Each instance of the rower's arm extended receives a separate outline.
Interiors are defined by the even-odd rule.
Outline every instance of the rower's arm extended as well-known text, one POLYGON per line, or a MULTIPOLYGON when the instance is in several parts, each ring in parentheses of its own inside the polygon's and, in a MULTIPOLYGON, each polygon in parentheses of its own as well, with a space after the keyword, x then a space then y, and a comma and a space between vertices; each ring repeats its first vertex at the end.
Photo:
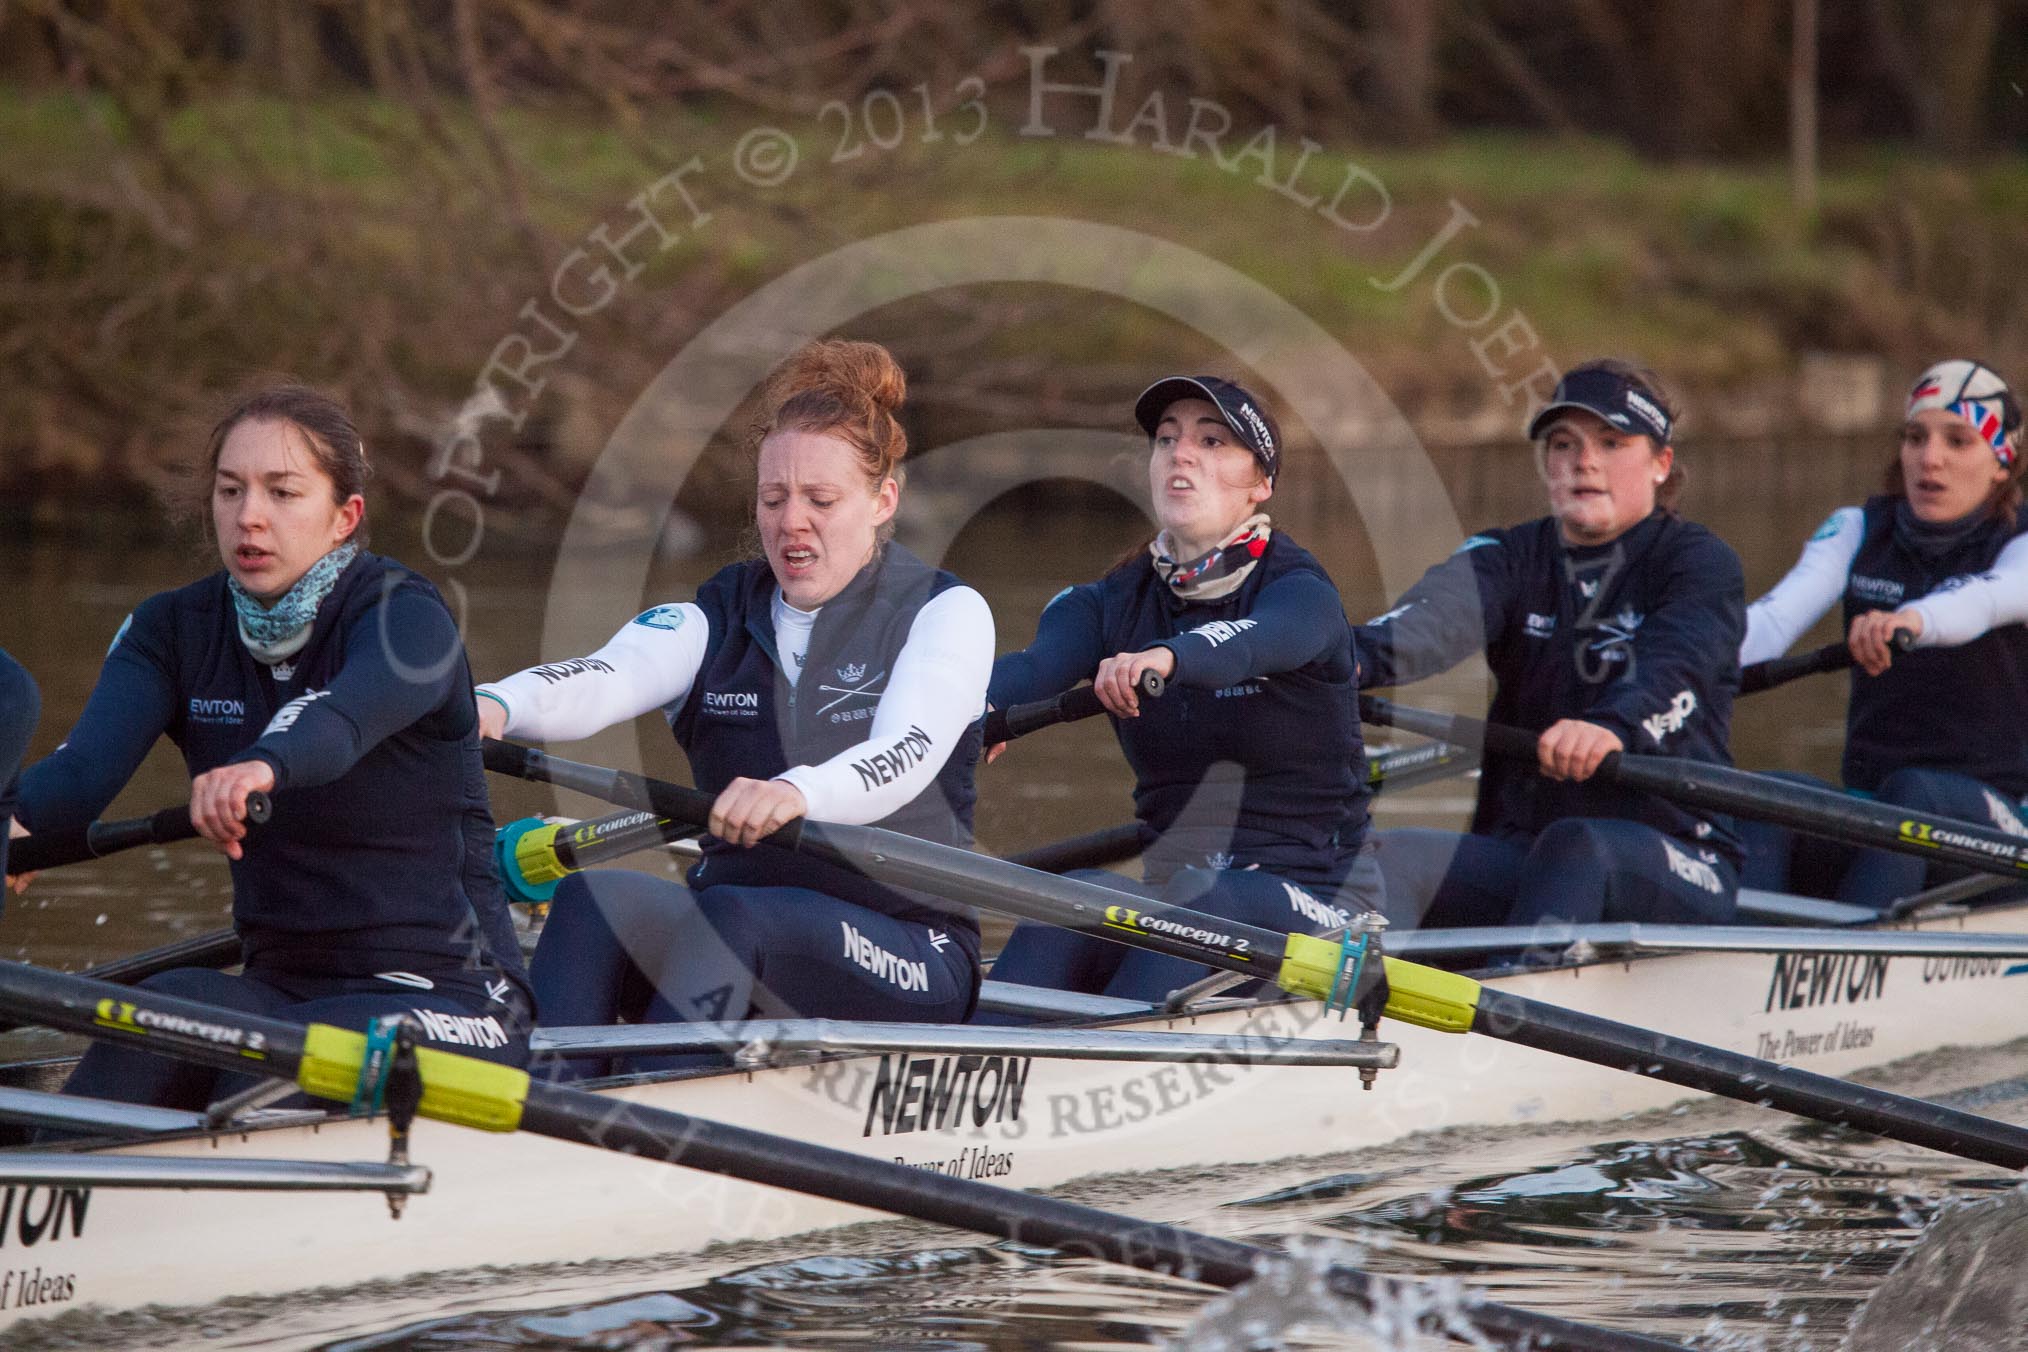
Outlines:
POLYGON ((176 699, 168 625, 160 620, 162 607, 150 600, 128 617, 116 634, 82 714, 62 745, 22 774, 16 813, 24 827, 43 831, 88 824, 103 813, 171 723, 176 699))
POLYGON ((1151 646, 1168 648, 1176 658, 1173 679, 1188 687, 1220 689, 1257 677, 1296 670, 1331 652, 1342 640, 1348 627, 1336 589, 1315 573, 1297 572, 1280 577, 1263 588, 1245 617, 1202 624, 1151 646))
POLYGON ((2016 538, 2002 549, 1989 570, 1975 575, 1963 575, 1946 580, 1940 587, 1904 608, 1919 614, 1923 627, 1914 644, 1916 648, 1957 646, 1972 641, 2003 625, 2028 621, 2028 535, 2016 538))
POLYGON ((993 665, 989 699, 999 709, 1056 697, 1094 674, 1104 656, 1102 607, 1096 587, 1082 585, 1064 588, 1045 607, 1037 623, 1036 637, 1026 648, 1000 657, 993 665))
POLYGON ((991 610, 977 591, 955 585, 932 598, 919 610, 876 707, 868 739, 819 764, 793 767, 776 777, 802 791, 810 820, 861 826, 879 821, 913 800, 933 782, 970 724, 981 716, 993 664, 994 628, 991 610))
POLYGON ((1615 733, 1627 751, 1667 754, 1690 739, 1715 717, 1728 681, 1736 688, 1738 667, 1731 657, 1742 640, 1745 623, 1743 573, 1736 553, 1716 537, 1708 535, 1673 558, 1660 603, 1647 614, 1633 634, 1623 673, 1608 683, 1580 717, 1615 733))
POLYGON ((1814 532, 1791 571, 1772 589, 1748 607, 1746 631, 1739 655, 1743 665, 1781 657, 1842 596, 1864 535, 1864 518, 1861 509, 1849 507, 1837 510, 1814 532))
POLYGON ((656 606, 627 622, 604 646, 588 657, 537 665, 502 680, 478 685, 477 696, 498 702, 508 711, 504 735, 535 741, 567 741, 583 738, 653 710, 678 708, 688 695, 710 645, 709 623, 701 608, 692 603, 656 606))
POLYGON ((1470 536, 1450 557, 1430 568, 1389 611, 1353 629, 1361 688, 1381 688, 1410 683, 1440 673, 1492 645, 1507 626, 1515 596, 1508 556, 1511 547, 1499 531, 1470 536))
POLYGON ((372 747, 439 708, 466 677, 460 635, 443 603, 419 589, 397 589, 353 622, 345 638, 344 660, 326 689, 308 691, 280 708, 254 743, 232 760, 265 762, 273 770, 277 790, 329 784, 346 774, 372 747))

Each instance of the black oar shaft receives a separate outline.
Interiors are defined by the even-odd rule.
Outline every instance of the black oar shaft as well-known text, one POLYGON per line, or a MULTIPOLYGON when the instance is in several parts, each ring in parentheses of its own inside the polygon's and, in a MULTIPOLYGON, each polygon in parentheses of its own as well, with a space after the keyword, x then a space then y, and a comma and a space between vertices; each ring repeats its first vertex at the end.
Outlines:
POLYGON ((1854 664, 1848 645, 1839 641, 1804 653, 1770 659, 1748 665, 1742 668, 1739 694, 1744 695, 1762 692, 1807 676, 1850 668, 1854 664))
POLYGON ((1894 1139, 2017 1170, 2028 1166, 2028 1129, 1945 1107, 1550 1005, 1491 988, 1482 988, 1472 1030, 1498 1039, 1821 1120, 1833 1121, 1894 1139))
MULTIPOLYGON (((1278 1256, 1252 1246, 747 1129, 546 1083, 461 1056, 431 1051, 418 1054, 424 1072, 422 1115, 513 1129, 647 1158, 1108 1261, 1224 1286, 1246 1283, 1278 1256)), ((356 1058, 364 1039, 312 1028, 10 963, 0 963, 0 1008, 18 1016, 212 1066, 307 1080, 304 1063, 314 1040, 323 1049, 320 1085, 328 1096, 340 1089, 331 1050, 349 1042, 356 1058)), ((1644 1352, 1677 1346, 1486 1302, 1468 1311, 1479 1328, 1510 1346, 1592 1352, 1644 1352)), ((1370 1305, 1406 1288, 1406 1283, 1334 1266, 1328 1277, 1339 1294, 1370 1305)))
MULTIPOLYGON (((1698 761, 1620 752, 1607 756, 1597 771, 1598 778, 1701 809, 1766 820, 1845 843, 1903 853, 2015 879, 2028 879, 2028 841, 1982 826, 1698 761)), ((1481 745, 1494 754, 1534 761, 1538 734, 1470 718, 1401 706, 1362 695, 1360 705, 1364 720, 1468 745, 1481 745)))
MULTIPOLYGON (((1287 954, 1288 934, 1206 915, 1127 893, 1033 871, 1014 863, 875 828, 798 821, 769 836, 763 844, 796 851, 859 871, 876 868, 882 882, 929 891, 944 898, 1199 962, 1228 971, 1274 981, 1287 954)), ((700 826, 707 824, 713 796, 698 790, 624 772, 564 760, 530 748, 489 739, 483 749, 489 770, 547 783, 700 826)))
MULTIPOLYGON (((1017 1192, 669 1111, 604 1100, 583 1092, 533 1083, 521 1116, 523 1128, 543 1135, 625 1152, 1096 1260, 1230 1288, 1249 1282, 1279 1256, 1251 1245, 1028 1193, 1017 1192)), ((1469 1316, 1481 1331, 1507 1346, 1625 1352, 1674 1346, 1644 1337, 1591 1327, 1488 1302, 1470 1307, 1469 1316)), ((1327 1276, 1335 1293, 1366 1306, 1398 1303, 1411 1284, 1335 1265, 1327 1276)))
MULTIPOLYGON (((7 861, 8 871, 17 875, 100 857, 123 850, 151 844, 167 844, 196 837, 187 805, 168 806, 146 817, 112 821, 96 821, 84 826, 37 832, 11 843, 7 861)), ((268 796, 257 791, 248 795, 248 820, 258 824, 267 821, 272 811, 268 796)))

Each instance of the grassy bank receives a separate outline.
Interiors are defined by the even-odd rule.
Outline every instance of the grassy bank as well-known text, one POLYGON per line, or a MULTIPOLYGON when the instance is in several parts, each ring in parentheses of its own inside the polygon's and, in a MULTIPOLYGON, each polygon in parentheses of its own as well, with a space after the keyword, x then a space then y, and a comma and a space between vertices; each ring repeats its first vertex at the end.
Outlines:
MULTIPOLYGON (((1050 138, 1017 135, 1026 107, 989 103, 983 134, 946 101, 931 144, 917 95, 898 96, 899 143, 881 150, 861 112, 795 120, 734 107, 683 110, 628 130, 572 109, 507 108, 488 135, 462 107, 416 110, 350 97, 297 106, 246 97, 198 101, 136 129, 103 102, 0 88, 0 342, 13 370, 0 396, 0 478, 21 495, 160 479, 217 392, 257 370, 289 369, 351 393, 397 494, 424 492, 426 451, 525 305, 549 295, 554 268, 598 226, 624 231, 630 197, 696 155, 703 168, 686 182, 709 215, 586 317, 516 431, 497 425, 507 493, 560 503, 639 390, 687 340, 760 286, 839 247, 909 224, 1002 214, 1066 217, 1140 230, 1238 270, 1302 311, 1357 355, 1431 441, 1506 435, 1513 422, 1471 344, 1518 313, 1559 364, 1601 351, 1635 353, 1684 386, 1695 422, 1709 431, 1779 431, 1809 353, 1863 354, 1890 384, 1942 351, 1975 351, 2018 371, 2028 353, 2028 164, 2016 156, 1958 168, 1885 147, 1827 166, 1816 217, 1798 216, 1779 165, 1645 164, 1611 143, 1469 136, 1417 153, 1318 150, 1286 193, 1270 187, 1297 163, 1296 136, 1239 154, 1260 128, 1236 127, 1216 158, 1164 153, 1144 127, 1128 146, 1085 139, 1090 113, 1064 109, 1050 138), (780 187, 755 187, 730 169, 740 137, 765 122, 793 136, 801 158, 780 187), (1412 285, 1382 290, 1461 209, 1474 218, 1412 285), (1339 204, 1352 230, 1293 198, 1330 196, 1351 171, 1356 185, 1339 204), (1474 265, 1442 297, 1431 283, 1454 262, 1474 265)), ((1115 424, 1120 395, 1153 368, 1231 359, 1132 303, 1030 287, 985 287, 887 306, 853 329, 893 343, 916 379, 918 437, 931 444, 1010 425, 1115 424)))

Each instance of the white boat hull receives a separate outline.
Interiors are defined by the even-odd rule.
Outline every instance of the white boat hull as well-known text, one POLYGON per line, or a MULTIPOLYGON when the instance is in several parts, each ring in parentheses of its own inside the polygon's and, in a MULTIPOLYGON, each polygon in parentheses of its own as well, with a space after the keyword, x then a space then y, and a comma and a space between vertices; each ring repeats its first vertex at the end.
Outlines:
MULTIPOLYGON (((1382 1033, 1402 1046, 1402 1064, 1367 1094, 1349 1069, 887 1055, 705 1077, 606 1091, 623 1098, 1010 1187, 1043 1188, 1092 1174, 1260 1161, 1370 1147, 1444 1127, 1608 1118, 1692 1097, 1677 1087, 1482 1038, 1447 1036, 1390 1022, 1382 1033)), ((523 1134, 490 1135, 419 1121, 411 1153, 434 1170, 434 1186, 394 1221, 379 1194, 181 1192, 35 1187, 0 1188, 0 1325, 86 1306, 188 1305, 481 1266, 614 1259, 696 1251, 717 1242, 773 1238, 875 1218, 856 1208, 523 1134)), ((1711 953, 1648 958, 1500 977, 1517 994, 1836 1075, 1947 1045, 1992 1046, 2028 1033, 2028 960, 1711 953)), ((384 1123, 344 1121, 122 1146, 117 1153, 317 1160, 365 1160, 385 1155, 384 1123)), ((1294 1004, 1133 1023, 1137 1029, 1345 1037, 1349 1026, 1294 1004)), ((1978 912, 1980 932, 2028 933, 2028 904, 1978 912)))

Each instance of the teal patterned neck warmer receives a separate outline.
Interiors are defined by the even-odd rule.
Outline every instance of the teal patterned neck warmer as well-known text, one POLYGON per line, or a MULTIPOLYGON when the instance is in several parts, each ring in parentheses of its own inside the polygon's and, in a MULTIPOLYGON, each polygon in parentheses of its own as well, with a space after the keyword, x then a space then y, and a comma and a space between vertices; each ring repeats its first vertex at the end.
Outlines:
POLYGON ((284 595, 270 606, 259 601, 234 578, 227 577, 242 640, 257 659, 273 665, 304 647, 320 604, 332 590, 339 576, 358 554, 358 546, 348 540, 316 561, 284 595))

